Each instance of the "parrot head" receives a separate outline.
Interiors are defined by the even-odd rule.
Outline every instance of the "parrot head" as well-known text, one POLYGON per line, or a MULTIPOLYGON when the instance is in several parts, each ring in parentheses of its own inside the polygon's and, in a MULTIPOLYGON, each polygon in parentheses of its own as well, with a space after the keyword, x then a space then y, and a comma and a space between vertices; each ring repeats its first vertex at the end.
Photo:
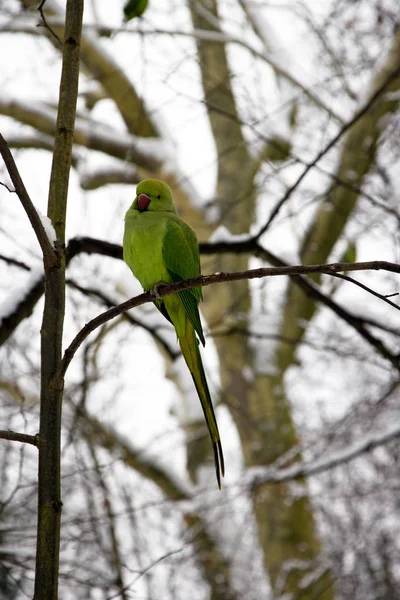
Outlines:
POLYGON ((137 187, 137 195, 131 207, 131 209, 139 211, 141 213, 146 211, 157 212, 171 212, 176 213, 176 209, 173 201, 172 192, 168 185, 159 180, 147 179, 140 182, 137 187))

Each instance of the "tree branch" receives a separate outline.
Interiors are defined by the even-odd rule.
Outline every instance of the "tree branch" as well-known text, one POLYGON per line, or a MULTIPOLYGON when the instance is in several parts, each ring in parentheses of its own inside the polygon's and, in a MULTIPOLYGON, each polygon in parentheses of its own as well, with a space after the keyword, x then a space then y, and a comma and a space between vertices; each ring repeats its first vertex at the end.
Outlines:
POLYGON ((339 131, 306 167, 302 173, 288 189, 282 198, 277 202, 265 224, 260 228, 258 232, 254 237, 257 241, 267 230, 280 211, 283 206, 292 194, 295 191, 306 176, 329 151, 339 142, 346 132, 352 128, 358 121, 368 113, 374 104, 389 87, 392 82, 398 78, 400 72, 400 68, 396 67, 385 79, 374 92, 363 106, 357 112, 352 119, 342 126, 339 131))
MULTIPOLYGON (((42 277, 34 282, 21 301, 15 305, 15 310, 7 315, 2 317, 0 327, 0 346, 2 346, 12 334, 21 322, 24 319, 30 316, 37 302, 43 294, 44 290, 44 277, 42 277)), ((105 241, 84 237, 71 239, 66 248, 66 267, 77 254, 84 252, 90 254, 95 253, 108 256, 122 260, 122 246, 105 241)))
MULTIPOLYGON (((370 320, 351 313, 325 294, 320 291, 316 285, 306 278, 296 274, 292 279, 295 284, 301 288, 306 295, 328 308, 339 318, 345 321, 349 326, 354 328, 370 345, 397 368, 398 358, 387 349, 380 340, 371 334, 366 325, 385 329, 382 324, 370 320)), ((201 254, 206 255, 222 253, 249 253, 265 260, 277 267, 283 267, 292 268, 249 236, 247 240, 231 240, 216 242, 200 242, 199 246, 201 254)), ((122 260, 122 246, 95 238, 85 237, 71 238, 67 246, 67 256, 66 261, 67 265, 79 253, 98 254, 122 260)), ((15 312, 4 318, 0 326, 0 346, 4 343, 23 319, 30 315, 37 301, 43 293, 44 283, 42 278, 31 290, 15 312)), ((330 275, 336 275, 331 270, 330 275)))
POLYGON ((0 254, 0 260, 10 265, 15 266, 23 270, 27 271, 31 271, 31 268, 26 264, 12 257, 7 256, 2 254, 0 254))
MULTIPOLYGON (((109 97, 114 101, 129 132, 145 137, 158 136, 157 128, 151 119, 142 100, 138 95, 123 69, 116 63, 108 52, 98 41, 97 36, 86 30, 83 34, 81 40, 81 62, 88 72, 91 78, 100 82, 109 97)), ((65 13, 64 9, 55 0, 46 0, 44 11, 47 23, 60 38, 64 37, 64 25, 63 21, 65 13)), ((58 51, 60 49, 58 41, 43 28, 42 29, 58 51)), ((23 0, 24 7, 33 7, 37 4, 36 0, 23 0)))
MULTIPOLYGON (((22 149, 35 149, 46 150, 53 153, 54 143, 53 136, 44 134, 37 131, 33 132, 29 132, 11 133, 7 135, 7 140, 9 148, 22 149)), ((80 160, 79 151, 74 146, 72 157, 72 164, 76 169, 80 160)))
POLYGON ((394 296, 398 296, 398 292, 388 295, 384 295, 377 292, 371 288, 356 280, 346 275, 337 273, 332 275, 336 277, 352 283, 357 286, 374 296, 385 302, 394 308, 400 311, 400 307, 387 298, 394 296))
MULTIPOLYGON (((275 276, 294 276, 315 273, 333 274, 346 271, 383 270, 391 272, 400 273, 400 265, 386 261, 371 261, 355 263, 334 263, 322 265, 303 265, 260 268, 237 272, 222 272, 198 277, 172 284, 162 282, 156 286, 156 290, 145 292, 102 313, 87 323, 75 337, 65 352, 55 379, 58 386, 62 387, 65 374, 70 363, 77 350, 90 333, 105 323, 128 310, 163 297, 171 295, 182 290, 197 287, 203 287, 219 283, 275 276)), ((400 307, 396 307, 399 311, 400 307)))
MULTIPOLYGON (((322 109, 339 122, 343 122, 341 116, 311 89, 298 79, 295 74, 286 69, 282 64, 273 57, 266 47, 261 51, 243 38, 227 31, 217 31, 208 29, 194 28, 190 30, 154 27, 147 29, 141 23, 140 35, 147 36, 168 36, 187 37, 193 39, 220 44, 231 44, 242 47, 255 57, 266 63, 281 77, 286 80, 307 97, 318 107, 322 109)), ((124 27, 115 27, 93 23, 86 23, 83 28, 85 33, 95 32, 98 36, 110 37, 118 33, 137 35, 138 30, 124 27)), ((0 32, 26 33, 32 35, 42 35, 35 21, 30 22, 16 19, 0 26, 0 32)), ((62 27, 62 21, 58 18, 48 18, 47 23, 54 27, 62 27)))
POLYGON ((33 203, 32 202, 23 182, 15 162, 4 137, 0 133, 0 152, 16 192, 32 226, 42 251, 45 264, 51 265, 55 263, 56 259, 56 255, 33 203))
POLYGON ((381 434, 372 435, 368 439, 364 439, 341 451, 334 452, 326 458, 314 459, 306 463, 290 467, 286 469, 278 470, 260 467, 255 467, 250 470, 249 477, 251 481, 250 485, 256 487, 268 482, 276 483, 288 481, 295 479, 316 475, 349 462, 357 458, 363 454, 371 452, 375 449, 392 441, 400 437, 400 428, 396 426, 381 434))
POLYGON ((0 430, 0 439, 1 439, 23 443, 27 443, 36 447, 38 447, 38 437, 36 434, 35 436, 12 431, 8 430, 0 430))
MULTIPOLYGON (((163 140, 159 138, 143 138, 123 131, 115 132, 100 122, 90 119, 78 118, 75 125, 74 140, 75 145, 104 153, 109 156, 134 163, 150 171, 156 172, 161 166, 160 152, 162 151, 163 140), (156 157, 154 150, 156 145, 158 152, 156 157)), ((18 98, 12 98, 0 97, 0 113, 32 127, 48 136, 54 136, 56 129, 56 113, 42 102, 25 102, 18 98)))
MULTIPOLYGON (((130 324, 145 330, 152 336, 154 340, 166 353, 171 361, 176 360, 180 355, 179 351, 174 351, 172 348, 158 331, 158 327, 149 325, 135 318, 127 312, 122 315, 130 324)), ((116 303, 105 294, 99 290, 81 286, 74 281, 69 279, 67 279, 66 283, 86 296, 90 296, 98 298, 107 308, 112 308, 116 306, 116 303)))

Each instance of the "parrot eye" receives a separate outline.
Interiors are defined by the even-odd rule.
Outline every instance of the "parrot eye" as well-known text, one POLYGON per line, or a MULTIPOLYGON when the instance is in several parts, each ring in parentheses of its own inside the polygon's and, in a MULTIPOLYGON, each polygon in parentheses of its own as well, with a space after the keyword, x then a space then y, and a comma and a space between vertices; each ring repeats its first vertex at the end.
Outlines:
POLYGON ((159 195, 157 195, 156 198, 159 199, 162 197, 159 195))

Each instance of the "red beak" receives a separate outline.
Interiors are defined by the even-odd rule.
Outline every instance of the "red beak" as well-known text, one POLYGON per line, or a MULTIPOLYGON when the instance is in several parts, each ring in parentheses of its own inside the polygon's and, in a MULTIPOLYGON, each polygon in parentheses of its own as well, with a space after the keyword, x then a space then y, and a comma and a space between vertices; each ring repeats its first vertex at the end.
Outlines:
POLYGON ((140 194, 138 197, 137 202, 138 210, 141 212, 146 211, 150 203, 150 199, 147 195, 143 194, 140 194))

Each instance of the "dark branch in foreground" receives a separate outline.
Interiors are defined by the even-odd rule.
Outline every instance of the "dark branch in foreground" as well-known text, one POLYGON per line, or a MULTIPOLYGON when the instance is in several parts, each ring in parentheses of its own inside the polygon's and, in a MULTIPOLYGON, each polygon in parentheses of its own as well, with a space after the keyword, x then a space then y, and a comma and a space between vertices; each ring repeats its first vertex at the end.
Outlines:
MULTIPOLYGON (((88 322, 76 336, 65 352, 54 384, 58 387, 62 387, 66 371, 74 355, 88 335, 103 324, 128 310, 162 297, 171 295, 181 290, 196 287, 203 287, 219 283, 272 276, 295 276, 314 273, 334 274, 342 271, 382 270, 400 273, 400 265, 386 261, 370 261, 355 263, 335 263, 320 265, 305 265, 261 268, 237 272, 223 272, 202 276, 173 284, 158 283, 156 293, 152 291, 146 292, 104 312, 88 322)), ((399 311, 400 307, 396 306, 399 311)))
POLYGON ((16 192, 33 228, 43 253, 44 261, 53 265, 56 260, 56 255, 43 226, 43 225, 26 189, 7 143, 3 136, 0 133, 0 152, 16 192))
POLYGON ((38 447, 38 437, 36 434, 35 436, 16 432, 9 430, 0 430, 0 439, 1 439, 23 443, 27 443, 32 445, 38 447))

